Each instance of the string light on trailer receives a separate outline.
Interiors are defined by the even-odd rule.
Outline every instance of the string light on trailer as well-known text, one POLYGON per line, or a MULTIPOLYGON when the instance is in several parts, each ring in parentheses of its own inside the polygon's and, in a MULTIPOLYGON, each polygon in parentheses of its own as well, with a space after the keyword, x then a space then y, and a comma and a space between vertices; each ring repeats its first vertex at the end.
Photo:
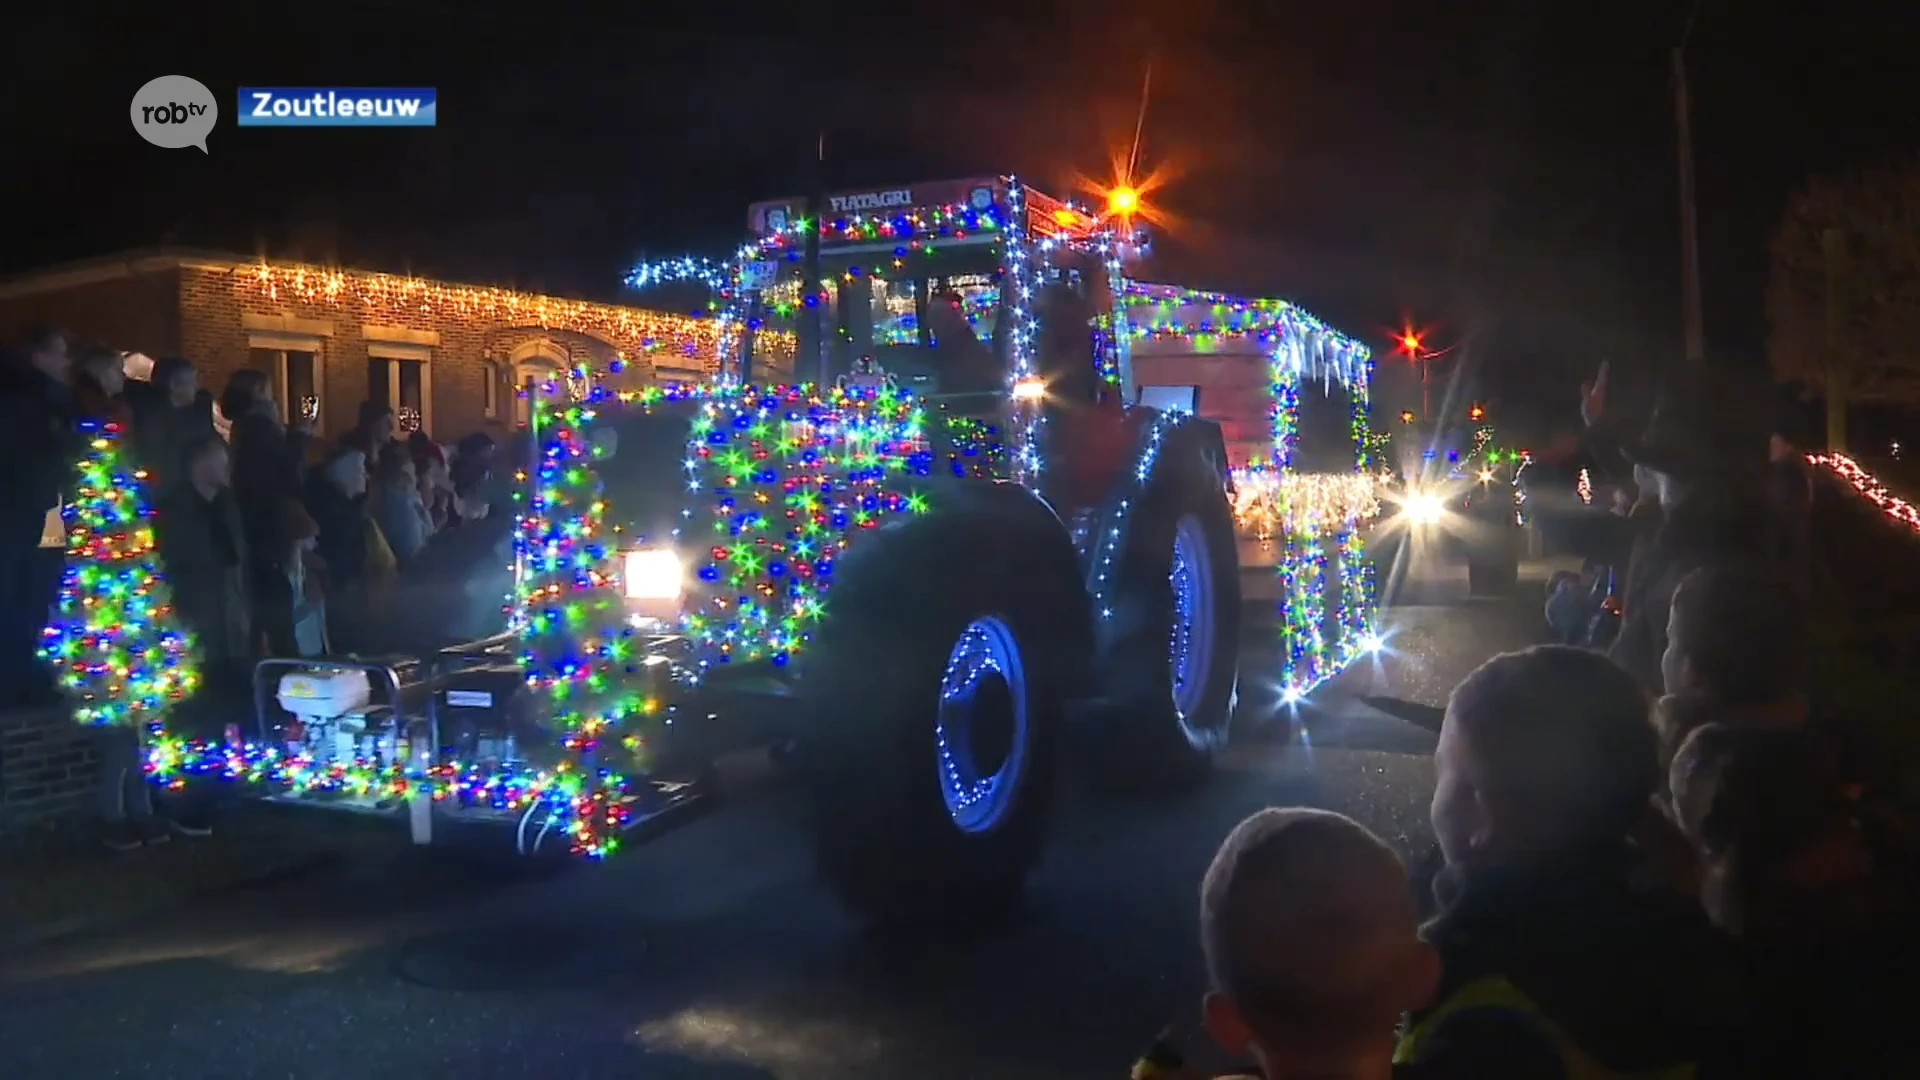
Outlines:
POLYGON ((1284 545, 1277 563, 1283 597, 1282 637, 1286 645, 1282 683, 1284 700, 1295 701, 1368 648, 1366 643, 1376 640, 1372 572, 1365 563, 1360 524, 1378 503, 1371 499, 1373 463, 1367 418, 1372 360, 1365 349, 1296 306, 1282 300, 1245 298, 1163 285, 1126 282, 1117 298, 1129 341, 1165 339, 1253 338, 1268 355, 1272 401, 1272 470, 1284 477, 1291 472, 1302 381, 1316 376, 1345 386, 1351 403, 1350 430, 1355 446, 1355 486, 1328 485, 1315 503, 1294 514, 1283 508, 1272 512, 1281 524, 1325 526, 1324 532, 1307 534, 1283 526, 1277 533, 1284 545), (1338 617, 1343 630, 1338 654, 1329 657, 1318 627, 1325 607, 1324 585, 1330 548, 1338 560, 1342 599, 1338 617))

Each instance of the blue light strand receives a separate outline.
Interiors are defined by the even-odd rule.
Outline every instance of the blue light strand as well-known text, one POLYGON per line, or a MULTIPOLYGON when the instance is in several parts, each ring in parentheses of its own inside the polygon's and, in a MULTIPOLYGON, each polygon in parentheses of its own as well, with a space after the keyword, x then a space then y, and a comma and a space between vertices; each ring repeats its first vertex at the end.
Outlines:
POLYGON ((1115 560, 1124 549, 1129 529, 1129 518, 1150 479, 1165 439, 1177 429, 1193 421, 1193 415, 1182 412, 1157 414, 1146 428, 1143 446, 1134 466, 1128 487, 1109 511, 1100 527, 1099 540, 1091 563, 1093 604, 1096 615, 1103 625, 1112 619, 1115 560))
POLYGON ((1038 400, 1023 399, 1014 392, 1020 384, 1033 376, 1033 352, 1036 329, 1032 311, 1033 263, 1028 243, 1030 229, 1026 228, 1026 199, 1024 185, 1015 177, 1008 179, 1008 199, 1011 218, 1018 225, 1006 246, 1007 276, 1012 288, 1003 290, 1003 319, 1008 293, 1012 298, 1012 328, 1009 338, 1012 371, 1008 385, 1009 413, 1013 452, 1012 479, 1023 486, 1033 488, 1043 470, 1039 449, 1040 404, 1038 400))
POLYGON ((637 290, 686 281, 700 282, 716 293, 727 291, 733 279, 733 269, 729 264, 704 257, 683 256, 668 260, 644 262, 631 268, 624 280, 626 287, 637 290))

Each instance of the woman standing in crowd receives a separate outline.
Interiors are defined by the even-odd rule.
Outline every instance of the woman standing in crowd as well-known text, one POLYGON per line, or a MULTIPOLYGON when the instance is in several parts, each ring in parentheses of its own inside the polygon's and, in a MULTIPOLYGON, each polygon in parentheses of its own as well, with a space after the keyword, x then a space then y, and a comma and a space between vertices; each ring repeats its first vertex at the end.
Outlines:
POLYGON ((317 657, 329 653, 324 590, 320 570, 315 565, 320 527, 298 500, 286 500, 280 508, 280 545, 261 562, 263 572, 255 584, 258 626, 269 657, 317 657))
POLYGON ((73 377, 73 396, 81 417, 119 425, 123 432, 131 429, 132 414, 124 395, 126 381, 121 353, 112 349, 90 344, 82 348, 75 357, 73 377))
POLYGON ((182 481, 159 505, 156 517, 157 542, 180 616, 194 633, 209 673, 224 670, 226 675, 249 672, 254 650, 249 589, 250 551, 242 520, 242 511, 231 487, 232 471, 228 446, 215 435, 207 435, 186 445, 178 468, 182 481))
MULTIPOLYGON (((260 555, 275 549, 276 513, 282 499, 299 497, 305 484, 307 454, 312 436, 303 423, 290 429, 282 423, 267 374, 254 369, 240 369, 229 378, 218 405, 231 425, 230 436, 233 463, 232 488, 241 516, 250 550, 260 555)), ((249 579, 261 570, 256 565, 249 570, 249 579)))
POLYGON ((356 450, 365 455, 366 464, 370 477, 377 473, 382 461, 394 447, 395 419, 392 408, 383 401, 369 400, 361 404, 355 426, 340 441, 343 448, 356 450))
POLYGON ((348 649, 362 630, 368 612, 368 533, 372 525, 365 506, 367 483, 365 454, 348 448, 337 453, 309 481, 305 504, 318 528, 316 550, 328 571, 331 599, 329 628, 334 639, 348 649))
POLYGON ((133 411, 134 441, 143 464, 150 476, 149 486, 158 493, 172 484, 186 446, 215 433, 212 395, 200 388, 198 373, 190 361, 180 357, 165 357, 155 362, 148 391, 137 396, 129 393, 128 399, 133 411))
POLYGON ((408 442, 414 465, 420 496, 429 518, 430 532, 447 526, 451 521, 453 496, 450 472, 446 456, 442 447, 422 432, 415 431, 408 442))
POLYGON ((382 456, 377 466, 371 511, 398 565, 404 566, 420 551, 433 531, 431 520, 424 505, 412 458, 405 452, 389 452, 382 456))

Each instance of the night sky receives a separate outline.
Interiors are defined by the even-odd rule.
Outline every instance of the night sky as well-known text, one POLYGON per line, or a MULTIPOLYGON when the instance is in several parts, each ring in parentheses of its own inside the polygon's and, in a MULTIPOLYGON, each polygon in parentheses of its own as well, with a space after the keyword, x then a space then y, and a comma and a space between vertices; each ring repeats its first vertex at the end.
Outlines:
MULTIPOLYGON (((1508 415, 1570 411, 1573 383, 1603 356, 1633 375, 1670 363, 1680 352, 1674 124, 1667 59, 1694 2, 1475 0, 1463 3, 1185 3, 694 5, 524 3, 332 1, 308 6, 171 3, 166 12, 74 2, 8 20, 18 35, 7 66, 4 272, 131 247, 178 243, 664 306, 687 299, 621 295, 620 276, 637 257, 732 251, 752 199, 803 192, 816 132, 825 130, 831 179, 861 188, 1014 170, 1045 190, 1071 191, 1075 174, 1104 179, 1128 141, 1148 59, 1154 70, 1141 164, 1168 177, 1152 200, 1174 217, 1141 277, 1295 299, 1388 353, 1387 332, 1409 318, 1508 415), (435 129, 237 129, 229 117, 240 85, 437 86, 440 123, 435 129), (149 147, 131 130, 126 105, 148 78, 177 72, 208 83, 224 109, 207 154, 149 147)), ((1690 48, 1709 348, 1759 363, 1766 242, 1788 196, 1807 174, 1915 149, 1920 140, 1914 28, 1871 1, 1761 5, 1702 0, 1690 48)))

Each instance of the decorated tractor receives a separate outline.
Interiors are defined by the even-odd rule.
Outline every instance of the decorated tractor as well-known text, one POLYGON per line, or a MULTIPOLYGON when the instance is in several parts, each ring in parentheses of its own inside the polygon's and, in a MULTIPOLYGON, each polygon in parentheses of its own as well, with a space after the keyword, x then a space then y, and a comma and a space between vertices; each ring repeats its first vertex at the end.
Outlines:
POLYGON ((165 769, 241 775, 275 800, 358 810, 409 821, 416 843, 476 834, 530 855, 569 850, 598 856, 700 804, 716 757, 741 748, 776 746, 812 794, 819 871, 850 909, 878 920, 984 916, 1012 902, 1041 851, 1047 819, 1069 759, 1096 783, 1120 791, 1181 789, 1202 781, 1246 687, 1294 700, 1374 643, 1372 584, 1360 554, 1360 507, 1338 485, 1365 465, 1350 432, 1365 407, 1367 353, 1297 309, 1131 284, 1121 271, 1132 237, 1108 220, 1003 178, 836 196, 818 228, 784 201, 753 207, 754 237, 718 282, 725 360, 712 381, 612 395, 583 371, 531 391, 536 454, 520 517, 507 633, 405 659, 271 660, 260 666, 260 728, 233 746, 174 746, 165 769), (1280 578, 1287 646, 1283 668, 1242 684, 1240 583, 1227 449, 1220 426, 1182 408, 1142 404, 1132 350, 1174 336, 1183 319, 1265 357, 1268 466, 1287 476, 1280 578), (1304 401, 1340 389, 1345 447, 1322 475, 1290 472, 1304 401))

